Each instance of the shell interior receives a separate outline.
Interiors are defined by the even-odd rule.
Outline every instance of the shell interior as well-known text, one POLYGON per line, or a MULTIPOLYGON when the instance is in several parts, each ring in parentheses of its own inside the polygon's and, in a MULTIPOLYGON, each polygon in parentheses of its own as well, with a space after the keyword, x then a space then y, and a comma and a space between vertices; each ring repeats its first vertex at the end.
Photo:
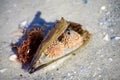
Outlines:
POLYGON ((91 34, 86 30, 82 29, 82 25, 75 23, 71 22, 67 22, 63 17, 59 22, 56 23, 54 28, 48 32, 47 36, 45 37, 39 46, 36 52, 36 53, 33 58, 30 64, 28 69, 29 73, 33 73, 33 72, 38 70, 46 66, 48 66, 48 65, 61 59, 76 53, 76 51, 77 51, 87 44, 91 37, 91 34), (82 45, 78 45, 70 48, 65 48, 63 54, 62 52, 59 56, 52 58, 48 57, 47 55, 46 57, 45 51, 54 41, 59 40, 59 39, 63 34, 64 32, 65 34, 66 30, 71 30, 77 33, 81 36, 82 36, 83 40, 83 44, 82 45))

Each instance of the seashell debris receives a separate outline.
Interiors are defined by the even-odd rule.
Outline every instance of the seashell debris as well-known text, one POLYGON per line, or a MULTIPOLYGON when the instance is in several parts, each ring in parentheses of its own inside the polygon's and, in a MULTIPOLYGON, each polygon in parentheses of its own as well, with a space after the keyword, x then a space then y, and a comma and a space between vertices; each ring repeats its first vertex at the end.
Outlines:
POLYGON ((109 36, 110 35, 106 34, 103 39, 103 40, 107 41, 111 40, 109 38, 109 36))
POLYGON ((3 69, 2 70, 1 68, 0 73, 4 73, 7 69, 5 68, 3 69))
POLYGON ((10 56, 9 59, 11 61, 16 62, 17 60, 17 55, 14 54, 10 56))
POLYGON ((105 10, 106 8, 106 6, 102 6, 101 9, 101 10, 105 10))

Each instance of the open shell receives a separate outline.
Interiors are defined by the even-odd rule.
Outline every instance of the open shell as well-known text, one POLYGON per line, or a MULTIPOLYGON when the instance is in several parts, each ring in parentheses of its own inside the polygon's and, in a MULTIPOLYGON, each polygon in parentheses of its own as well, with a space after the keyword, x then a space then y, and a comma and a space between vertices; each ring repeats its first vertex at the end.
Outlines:
POLYGON ((59 60, 72 54, 75 54, 75 51, 79 50, 79 49, 85 45, 90 39, 91 38, 91 34, 86 30, 84 30, 82 29, 82 25, 76 23, 70 22, 65 21, 63 18, 58 22, 57 22, 52 30, 50 30, 46 37, 45 37, 39 46, 36 52, 36 53, 33 58, 30 64, 28 69, 30 73, 31 73, 44 67, 54 62, 59 60), (81 36, 83 37, 83 44, 75 47, 65 49, 63 53, 60 55, 54 58, 51 58, 45 55, 45 51, 54 41, 58 40, 58 38, 68 29, 72 30, 76 32, 81 36))
POLYGON ((27 39, 23 41, 17 49, 18 56, 17 57, 20 62, 25 65, 26 64, 28 65, 28 69, 29 73, 31 73, 44 67, 47 66, 52 63, 65 58, 69 56, 71 56, 71 54, 75 54, 75 52, 85 45, 90 40, 91 36, 91 34, 86 30, 82 29, 82 25, 75 23, 66 21, 64 18, 61 18, 61 20, 57 22, 53 28, 48 32, 48 33, 44 38, 44 30, 43 32, 41 27, 40 29, 35 28, 31 31, 27 31, 26 38, 27 39))

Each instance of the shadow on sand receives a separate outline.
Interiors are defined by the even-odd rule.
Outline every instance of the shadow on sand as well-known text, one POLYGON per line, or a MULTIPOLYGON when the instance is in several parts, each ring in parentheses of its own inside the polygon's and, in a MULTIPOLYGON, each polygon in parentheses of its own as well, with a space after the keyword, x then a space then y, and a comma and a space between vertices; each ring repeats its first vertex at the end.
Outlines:
MULTIPOLYGON (((47 30, 45 30, 47 34, 48 31, 49 30, 53 27, 55 22, 47 22, 42 18, 41 17, 41 13, 39 10, 35 15, 32 21, 28 26, 28 27, 24 29, 25 34, 27 33, 27 30, 32 30, 36 27, 37 28, 43 27, 43 26, 48 28, 46 28, 47 30), (36 25, 35 27, 33 26, 36 25)), ((12 50, 17 56, 18 54, 17 53, 17 49, 16 49, 18 47, 19 47, 21 43, 25 40, 26 40, 26 35, 23 35, 18 41, 18 43, 17 41, 14 45, 12 42, 12 50), (13 45, 18 46, 15 48, 16 47, 13 47, 13 45)), ((25 71, 26 70, 28 66, 24 65, 22 65, 22 67, 25 71)))

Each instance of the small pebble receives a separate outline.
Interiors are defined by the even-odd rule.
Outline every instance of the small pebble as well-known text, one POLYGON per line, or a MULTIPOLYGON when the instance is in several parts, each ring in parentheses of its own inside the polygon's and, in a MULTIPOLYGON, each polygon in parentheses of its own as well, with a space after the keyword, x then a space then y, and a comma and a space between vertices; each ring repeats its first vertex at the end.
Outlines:
POLYGON ((0 73, 4 73, 7 69, 5 68, 3 69, 2 70, 1 68, 0 73))
POLYGON ((74 71, 75 74, 78 72, 74 71))
POLYGON ((113 61, 113 59, 112 58, 108 58, 109 61, 113 61))
POLYGON ((54 78, 51 79, 54 80, 54 78))
POLYGON ((106 34, 103 39, 103 40, 107 41, 111 40, 109 38, 109 36, 110 35, 106 34))
POLYGON ((101 55, 100 55, 101 58, 105 56, 101 55))
POLYGON ((60 69, 57 68, 56 70, 58 71, 60 69))
POLYGON ((19 27, 27 27, 28 23, 25 19, 24 21, 22 21, 19 25, 19 27))
POLYGON ((87 72, 87 68, 86 68, 82 66, 80 68, 80 72, 85 73, 87 72))
POLYGON ((83 0, 84 4, 87 4, 88 2, 88 0, 83 0))
POLYGON ((100 77, 101 77, 101 75, 97 76, 100 77))
POLYGON ((95 72, 94 71, 93 77, 95 77, 97 73, 95 72))
POLYGON ((24 75, 20 74, 21 77, 24 75))
POLYGON ((101 9, 101 10, 105 10, 106 8, 106 6, 102 6, 101 9))
POLYGON ((110 12, 107 12, 106 15, 110 15, 110 12))
POLYGON ((100 70, 102 69, 98 67, 97 70, 101 71, 100 70))
POLYGON ((71 73, 68 73, 68 76, 71 76, 71 73))
POLYGON ((51 73, 51 75, 54 75, 54 73, 51 73))
POLYGON ((55 68, 57 67, 54 65, 51 66, 53 70, 55 68))
POLYGON ((110 38, 112 39, 110 40, 120 40, 120 37, 114 36, 110 38))
POLYGON ((108 27, 105 27, 109 25, 109 22, 107 21, 102 21, 99 23, 102 27, 103 25, 105 29, 106 28, 108 27))
POLYGON ((9 58, 10 61, 16 62, 17 60, 17 55, 13 54, 15 55, 11 55, 9 58))

